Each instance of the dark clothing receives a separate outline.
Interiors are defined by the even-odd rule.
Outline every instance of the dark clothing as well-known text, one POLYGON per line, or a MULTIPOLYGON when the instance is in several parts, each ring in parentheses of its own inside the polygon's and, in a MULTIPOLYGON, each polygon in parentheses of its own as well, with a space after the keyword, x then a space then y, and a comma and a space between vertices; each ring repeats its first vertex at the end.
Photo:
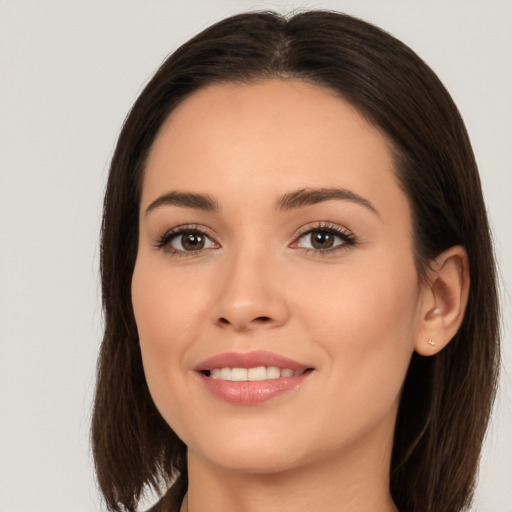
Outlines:
POLYGON ((173 485, 159 501, 152 507, 146 512, 179 512, 181 507, 182 502, 186 489, 182 489, 182 485, 173 485))

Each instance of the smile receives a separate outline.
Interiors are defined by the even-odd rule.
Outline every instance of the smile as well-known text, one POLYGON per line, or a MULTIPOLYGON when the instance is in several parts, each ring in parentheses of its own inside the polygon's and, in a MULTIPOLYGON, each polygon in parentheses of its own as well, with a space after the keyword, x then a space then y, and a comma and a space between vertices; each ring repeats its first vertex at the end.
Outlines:
POLYGON ((209 376, 213 379, 220 379, 230 381, 260 381, 276 379, 282 377, 292 377, 302 374, 306 370, 298 371, 294 371, 288 368, 281 369, 275 366, 270 366, 268 367, 262 366, 250 368, 231 368, 227 367, 221 368, 216 368, 210 371, 209 376))
POLYGON ((309 375, 313 373, 314 368, 277 354, 264 351, 256 351, 247 353, 226 353, 215 356, 204 361, 195 368, 196 373, 200 378, 203 386, 215 397, 232 404, 243 405, 254 405, 271 399, 286 392, 299 388, 309 375))

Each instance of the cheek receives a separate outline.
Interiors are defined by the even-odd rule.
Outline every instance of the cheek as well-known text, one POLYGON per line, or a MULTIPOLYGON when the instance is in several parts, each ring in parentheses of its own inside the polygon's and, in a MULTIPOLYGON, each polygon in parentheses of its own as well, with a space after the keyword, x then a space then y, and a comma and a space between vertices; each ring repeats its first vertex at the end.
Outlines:
POLYGON ((180 397, 179 393, 169 393, 169 389, 178 390, 182 384, 177 377, 182 374, 184 359, 191 342, 197 334, 198 325, 197 316, 201 310, 201 304, 204 300, 201 295, 201 289, 188 287, 163 264, 154 261, 148 262, 143 256, 136 263, 132 280, 132 301, 138 332, 145 374, 149 389, 157 407, 165 417, 174 406, 174 399, 180 397))
POLYGON ((412 327, 419 297, 419 287, 414 266, 411 261, 399 266, 387 265, 383 262, 379 265, 362 263, 358 265, 341 266, 333 271, 329 269, 321 274, 310 273, 310 278, 301 280, 303 287, 299 295, 307 300, 303 304, 303 314, 311 320, 322 319, 320 323, 327 332, 329 338, 340 336, 348 343, 357 346, 365 340, 369 342, 381 343, 386 341, 386 335, 391 335, 398 343, 403 336, 403 328, 412 327), (381 335, 377 337, 369 335, 378 331, 381 335))
POLYGON ((357 346, 364 342, 378 344, 385 343, 388 335, 393 339, 388 340, 391 344, 400 343, 405 334, 404 328, 409 335, 414 324, 420 291, 416 270, 410 249, 393 250, 387 246, 376 250, 350 254, 342 264, 318 269, 316 273, 310 272, 302 296, 309 297, 306 309, 312 311, 311 318, 322 318, 325 326, 330 326, 331 332, 342 336, 346 343, 357 346))
POLYGON ((379 414, 396 402, 412 355, 419 290, 414 264, 407 262, 400 266, 379 264, 375 265, 369 264, 353 265, 345 271, 340 267, 324 281, 329 286, 321 286, 322 279, 307 281, 307 291, 301 295, 308 298, 302 305, 302 316, 307 331, 314 333, 317 344, 323 348, 329 360, 330 376, 336 382, 325 388, 334 390, 333 402, 345 403, 346 410, 360 410, 360 403, 368 404, 367 412, 379 414))
POLYGON ((191 283, 184 275, 169 268, 165 261, 153 261, 143 257, 137 261, 132 280, 132 301, 141 344, 156 352, 161 356, 168 352, 178 351, 182 345, 187 345, 187 338, 193 338, 194 331, 198 328, 197 317, 202 314, 206 300, 205 287, 201 286, 196 282, 191 283))

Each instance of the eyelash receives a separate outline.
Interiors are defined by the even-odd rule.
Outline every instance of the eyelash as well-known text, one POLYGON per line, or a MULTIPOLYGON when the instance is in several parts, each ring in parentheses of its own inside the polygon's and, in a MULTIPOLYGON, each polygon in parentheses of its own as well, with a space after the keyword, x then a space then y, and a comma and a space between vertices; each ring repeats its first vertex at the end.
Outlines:
MULTIPOLYGON (((191 225, 184 225, 173 228, 164 234, 156 240, 155 247, 165 251, 172 256, 183 257, 188 257, 196 255, 205 250, 206 249, 201 249, 194 251, 186 251, 172 248, 170 244, 173 240, 181 235, 188 234, 198 234, 213 241, 212 236, 208 234, 209 230, 202 226, 195 224, 191 225)), ((215 242, 212 242, 216 245, 219 245, 215 242)))
MULTIPOLYGON (((338 225, 328 222, 320 222, 301 229, 290 246, 293 248, 299 249, 306 253, 327 256, 356 245, 357 240, 354 234, 347 229, 338 225), (300 247, 296 245, 301 239, 307 235, 317 232, 321 232, 330 234, 340 239, 343 242, 331 248, 323 249, 300 247)), ((185 257, 195 256, 209 248, 192 251, 181 250, 172 248, 170 244, 173 240, 181 235, 195 233, 207 238, 218 247, 218 243, 213 240, 213 238, 205 227, 195 224, 179 226, 168 231, 157 239, 154 246, 159 249, 164 250, 172 256, 185 257)))
POLYGON ((307 253, 323 256, 328 256, 356 245, 357 241, 355 234, 344 227, 328 222, 321 222, 301 229, 292 244, 292 248, 303 236, 317 232, 321 232, 330 234, 341 239, 342 243, 327 249, 321 249, 300 247, 296 247, 307 253))

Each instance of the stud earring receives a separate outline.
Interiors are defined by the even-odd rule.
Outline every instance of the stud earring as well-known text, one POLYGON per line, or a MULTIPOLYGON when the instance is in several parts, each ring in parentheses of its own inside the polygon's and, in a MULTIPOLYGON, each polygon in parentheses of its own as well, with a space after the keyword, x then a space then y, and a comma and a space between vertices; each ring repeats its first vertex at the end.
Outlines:
POLYGON ((434 347, 436 343, 435 342, 431 337, 428 341, 428 344, 433 347, 434 347))

